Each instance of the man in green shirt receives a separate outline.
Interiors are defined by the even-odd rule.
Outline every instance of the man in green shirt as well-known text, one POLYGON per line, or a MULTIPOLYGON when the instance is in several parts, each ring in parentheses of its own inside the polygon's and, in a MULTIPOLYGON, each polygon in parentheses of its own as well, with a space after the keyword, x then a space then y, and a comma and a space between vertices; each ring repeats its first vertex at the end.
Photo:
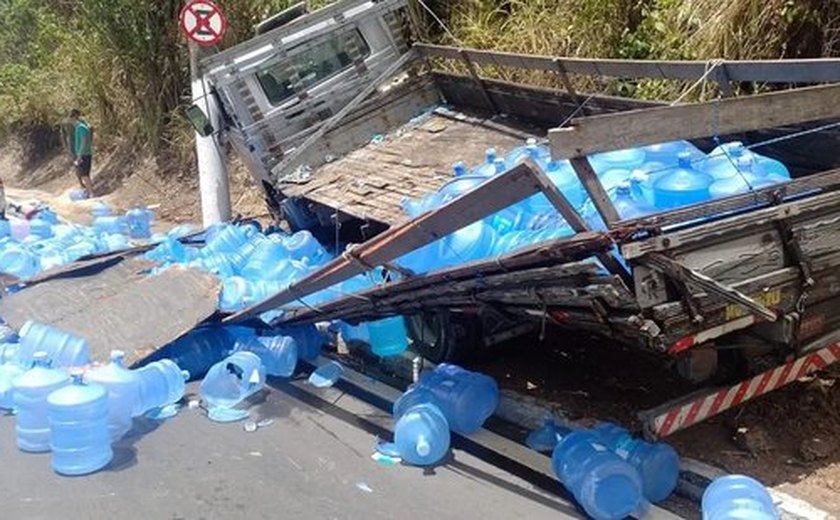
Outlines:
POLYGON ((92 181, 91 177, 92 155, 92 130, 90 126, 81 116, 81 112, 77 109, 73 109, 70 114, 70 120, 73 126, 73 131, 71 137, 71 147, 74 158, 74 165, 76 169, 76 175, 83 190, 85 190, 88 197, 94 196, 92 181))

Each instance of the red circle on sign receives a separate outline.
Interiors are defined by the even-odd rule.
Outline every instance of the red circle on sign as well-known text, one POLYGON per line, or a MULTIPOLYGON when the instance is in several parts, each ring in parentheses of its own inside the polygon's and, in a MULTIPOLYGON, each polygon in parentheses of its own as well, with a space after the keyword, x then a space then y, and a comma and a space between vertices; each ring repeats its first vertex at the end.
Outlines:
POLYGON ((227 29, 227 20, 219 7, 210 0, 194 0, 187 3, 181 11, 179 19, 181 28, 185 35, 198 45, 205 46, 214 46, 222 40, 227 29))

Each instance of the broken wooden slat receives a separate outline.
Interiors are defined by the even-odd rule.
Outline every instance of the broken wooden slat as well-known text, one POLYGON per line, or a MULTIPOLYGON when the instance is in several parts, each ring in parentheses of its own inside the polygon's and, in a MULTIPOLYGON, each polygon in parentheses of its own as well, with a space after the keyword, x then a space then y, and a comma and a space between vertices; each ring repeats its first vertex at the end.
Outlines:
MULTIPOLYGON (((481 65, 492 65, 543 71, 556 71, 559 63, 568 74, 588 75, 603 77, 668 79, 696 81, 705 76, 711 64, 707 61, 635 60, 569 58, 461 48, 427 44, 415 44, 414 48, 425 58, 461 59, 461 53, 465 53, 472 62, 481 65)), ((764 82, 771 83, 815 83, 840 81, 840 60, 833 58, 821 59, 733 61, 727 60, 718 62, 720 68, 724 66, 730 81, 764 82)))
POLYGON ((556 159, 565 159, 677 140, 731 134, 840 117, 840 103, 835 103, 840 96, 840 85, 835 84, 738 98, 731 98, 700 103, 633 110, 620 113, 574 119, 569 127, 552 129, 549 133, 552 155, 556 159))

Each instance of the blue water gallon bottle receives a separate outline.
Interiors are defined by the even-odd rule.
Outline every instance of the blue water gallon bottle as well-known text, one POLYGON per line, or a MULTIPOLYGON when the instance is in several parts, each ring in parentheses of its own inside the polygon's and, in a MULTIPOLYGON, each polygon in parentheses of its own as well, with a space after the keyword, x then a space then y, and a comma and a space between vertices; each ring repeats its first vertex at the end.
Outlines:
POLYGON ((31 368, 13 380, 13 400, 16 413, 16 425, 17 445, 20 450, 28 452, 45 452, 50 450, 50 430, 47 412, 47 398, 52 392, 69 384, 71 380, 64 371, 51 367, 47 352, 36 352, 31 368))
POLYGON ((495 148, 487 148, 485 155, 485 161, 477 166, 472 170, 471 175, 482 177, 493 177, 496 173, 496 169, 495 162, 498 156, 495 148))
POLYGON ((546 164, 545 169, 546 174, 552 182, 564 195, 574 208, 580 209, 588 197, 584 187, 568 160, 562 161, 551 161, 546 164))
POLYGON ((371 351, 378 356, 383 357, 399 355, 407 349, 408 345, 407 331, 405 326, 405 322, 403 316, 394 316, 380 320, 368 322, 367 326, 370 339, 371 351))
POLYGON ((172 404, 178 401, 185 395, 185 382, 190 376, 189 372, 182 370, 174 361, 167 359, 163 359, 149 363, 135 371, 140 383, 139 388, 139 397, 134 413, 135 418, 152 410, 172 404))
POLYGON ((307 257, 312 263, 316 263, 320 261, 326 256, 326 252, 321 245, 309 231, 304 230, 296 232, 285 240, 283 244, 286 248, 290 257, 296 260, 300 260, 307 257))
POLYGON ((703 152, 689 142, 684 140, 680 140, 644 146, 642 149, 645 153, 645 162, 659 162, 667 166, 677 166, 679 155, 687 153, 694 165, 695 161, 699 162, 705 159, 703 152))
POLYGON ((349 345, 357 343, 370 344, 370 336, 367 323, 362 323, 355 325, 342 321, 337 322, 338 329, 344 342, 349 345))
POLYGON ((776 520, 780 518, 772 499, 766 488, 759 482, 747 476, 741 475, 728 475, 714 480, 706 489, 703 495, 701 506, 703 520, 776 520))
POLYGON ((151 237, 151 226, 153 218, 153 213, 146 208, 138 208, 140 207, 129 210, 126 214, 126 218, 130 237, 134 239, 147 239, 151 237))
POLYGON ((675 450, 670 446, 664 443, 651 443, 633 437, 628 430, 617 425, 609 423, 601 423, 592 430, 598 435, 600 441, 609 449, 631 464, 638 471, 642 481, 643 493, 646 499, 653 503, 658 503, 670 496, 677 484, 679 473, 679 458, 675 450))
POLYGON ((595 172, 600 176, 605 172, 614 169, 618 169, 631 171, 640 166, 646 161, 646 154, 643 148, 629 148, 631 149, 618 150, 596 154, 589 157, 590 164, 595 172))
POLYGON ((439 267, 443 267, 470 262, 488 257, 492 251, 493 244, 496 238, 496 231, 484 221, 480 220, 458 230, 443 238, 440 242, 438 251, 439 267))
POLYGON ((32 277, 40 271, 40 263, 38 257, 28 249, 13 243, 6 243, 0 251, 0 272, 12 275, 22 279, 26 279, 32 277))
POLYGON ((98 216, 93 221, 93 230, 97 235, 106 234, 123 234, 127 235, 129 230, 127 220, 122 216, 98 216))
POLYGON ((288 261, 290 257, 289 251, 281 244, 274 241, 266 241, 258 246, 250 256, 241 271, 242 276, 250 280, 265 279, 270 279, 275 277, 278 265, 288 265, 288 261))
POLYGON ((266 372, 259 356, 251 352, 240 351, 232 354, 212 367, 202 381, 200 387, 201 396, 208 405, 208 408, 232 408, 246 398, 262 389, 265 383, 266 372))
POLYGON ((82 371, 73 374, 73 383, 50 393, 47 399, 47 410, 51 434, 52 466, 55 472, 64 475, 83 475, 92 473, 106 466, 113 457, 109 432, 109 400, 106 388, 98 384, 84 384, 82 371))
POLYGON ((13 393, 13 381, 19 376, 24 373, 24 368, 14 362, 7 362, 0 365, 0 409, 11 410, 14 408, 13 393))
POLYGON ((107 390, 108 398, 108 431, 111 442, 115 442, 124 436, 132 427, 132 418, 140 397, 140 380, 136 373, 128 369, 124 365, 125 352, 118 350, 112 350, 110 356, 110 363, 89 370, 85 377, 88 382, 99 384, 107 390))
POLYGON ((623 219, 630 219, 639 218, 655 212, 655 209, 647 205, 645 201, 636 199, 632 195, 631 181, 625 181, 618 185, 613 192, 611 198, 618 214, 623 219))
POLYGON ((576 431, 564 436, 557 445, 552 456, 552 467, 559 480, 573 494, 580 505, 589 516, 596 520, 621 520, 640 509, 643 503, 641 480, 636 470, 627 463, 598 442, 597 434, 589 431, 576 431))
POLYGON ((112 208, 106 203, 102 201, 97 201, 92 204, 91 210, 91 214, 93 218, 111 216, 113 212, 112 208))
POLYGON ((205 257, 213 255, 225 255, 234 253, 243 245, 247 242, 248 238, 245 231, 240 227, 228 224, 224 224, 219 226, 208 232, 205 246, 201 250, 201 255, 205 257))
POLYGON ((395 426, 395 432, 394 443, 401 458, 408 463, 417 466, 433 466, 443 459, 450 449, 450 436, 449 427, 443 414, 435 405, 427 403, 410 406, 399 418, 395 426))
POLYGON ((21 343, 19 354, 19 361, 25 366, 32 362, 36 352, 45 351, 53 366, 64 367, 81 367, 90 364, 90 348, 86 339, 69 333, 48 325, 29 320, 22 327, 20 331, 21 343))
POLYGON ((469 175, 469 169, 463 161, 458 161, 452 165, 453 175, 456 177, 460 177, 464 176, 469 175))
POLYGON ((285 326, 279 333, 293 338, 296 342, 298 349, 298 357, 307 361, 312 361, 318 358, 321 352, 321 348, 326 343, 323 335, 314 324, 302 324, 298 325, 285 326))
POLYGON ((654 182, 653 189, 654 204, 657 210, 667 210, 704 202, 710 199, 709 187, 714 180, 711 176, 693 168, 690 157, 684 153, 679 158, 677 167, 665 173, 654 182))
POLYGON ((237 338, 230 332, 233 327, 225 327, 212 324, 197 328, 159 350, 152 356, 153 360, 167 359, 176 364, 180 371, 188 371, 191 379, 201 378, 216 363, 222 360, 234 350, 237 338))
POLYGON ((446 417, 452 430, 460 434, 469 435, 478 431, 486 420, 493 414, 498 406, 500 397, 498 386, 493 378, 480 373, 468 371, 458 366, 445 363, 437 366, 432 372, 427 372, 421 376, 418 386, 428 389, 435 398, 437 404, 446 417))
POLYGON ((53 236, 52 224, 44 219, 39 218, 35 218, 30 221, 30 232, 31 236, 37 237, 41 239, 45 239, 49 238, 53 236))
POLYGON ((272 376, 288 378, 294 373, 298 360, 298 349, 297 342, 290 336, 279 336, 254 336, 244 341, 237 342, 236 350, 251 352, 257 355, 264 365, 266 374, 272 376))

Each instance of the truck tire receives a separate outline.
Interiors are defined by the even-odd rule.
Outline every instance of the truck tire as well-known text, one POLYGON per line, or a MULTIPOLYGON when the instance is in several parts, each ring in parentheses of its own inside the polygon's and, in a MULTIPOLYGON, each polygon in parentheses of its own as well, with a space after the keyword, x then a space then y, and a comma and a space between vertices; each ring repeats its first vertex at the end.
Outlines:
POLYGON ((474 351, 481 338, 478 320, 473 316, 452 313, 448 311, 438 311, 415 314, 406 317, 408 335, 412 342, 412 350, 433 363, 454 362, 461 361, 474 351))

